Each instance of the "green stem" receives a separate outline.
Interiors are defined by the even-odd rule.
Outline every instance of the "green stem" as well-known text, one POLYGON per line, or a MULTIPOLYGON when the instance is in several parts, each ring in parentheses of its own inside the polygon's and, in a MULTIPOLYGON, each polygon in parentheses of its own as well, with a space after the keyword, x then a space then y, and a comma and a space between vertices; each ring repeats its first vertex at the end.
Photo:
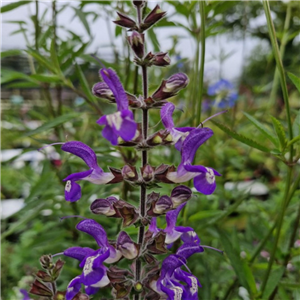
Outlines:
POLYGON ((277 247, 278 245, 281 229, 283 222, 286 209, 289 202, 289 192, 291 183, 292 173, 292 167, 289 167, 288 172, 286 179, 286 184, 285 188, 284 197, 282 200, 282 204, 279 216, 279 218, 277 226, 277 230, 274 244, 272 249, 271 252, 267 270, 263 280, 261 290, 261 294, 263 294, 264 290, 265 290, 272 267, 273 264, 275 259, 277 247))
POLYGON ((206 18, 205 11, 205 1, 200 1, 199 5, 200 5, 201 28, 200 32, 201 40, 201 53, 200 70, 199 87, 199 91, 198 95, 199 95, 198 107, 197 114, 196 125, 200 124, 201 113, 202 109, 203 87, 204 72, 205 54, 205 16, 206 18))
MULTIPOLYGON (((291 3, 289 2, 287 6, 287 9, 285 21, 283 31, 283 35, 281 40, 280 51, 280 55, 281 59, 283 59, 285 51, 288 32, 289 26, 290 26, 291 16, 291 3)), ((279 71, 276 67, 275 71, 272 88, 270 95, 269 106, 269 108, 272 108, 275 104, 278 87, 280 83, 279 71)))
MULTIPOLYGON (((269 2, 268 0, 264 0, 263 5, 267 21, 268 28, 274 54, 274 55, 279 73, 280 77, 281 86, 286 109, 289 135, 290 141, 293 137, 292 120, 291 121, 288 93, 285 75, 280 53, 276 37, 276 33, 273 22, 271 17, 271 13, 270 9, 269 2)), ((293 146, 291 146, 290 149, 290 155, 289 159, 291 163, 293 159, 293 146)))

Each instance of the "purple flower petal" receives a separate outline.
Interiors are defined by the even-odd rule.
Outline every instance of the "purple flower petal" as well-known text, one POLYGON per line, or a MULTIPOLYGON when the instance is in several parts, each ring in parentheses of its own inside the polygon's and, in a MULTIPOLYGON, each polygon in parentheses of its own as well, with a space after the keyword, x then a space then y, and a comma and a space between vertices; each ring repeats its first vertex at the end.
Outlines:
POLYGON ((123 140, 128 141, 132 140, 134 137, 136 133, 137 127, 137 125, 133 119, 133 113, 129 110, 123 110, 121 113, 121 117, 123 118, 121 128, 118 130, 119 134, 123 140))
POLYGON ((193 181, 195 189, 205 195, 209 195, 213 193, 216 187, 216 184, 214 174, 209 173, 207 172, 208 173, 203 173, 195 177, 193 181))
POLYGON ((109 250, 107 250, 102 254, 95 254, 97 255, 87 257, 83 268, 82 279, 82 283, 87 286, 93 285, 101 281, 102 279, 106 274, 106 270, 104 266, 103 265, 104 260, 108 258, 109 256, 109 250))
POLYGON ((80 291, 81 287, 81 276, 77 276, 70 282, 67 288, 66 296, 66 300, 72 300, 79 291, 80 291))
POLYGON ((118 136, 114 129, 108 125, 106 125, 102 131, 102 134, 104 138, 111 142, 111 144, 115 146, 118 145, 118 136))
POLYGON ((163 231, 168 232, 169 232, 173 230, 175 227, 177 220, 178 215, 181 210, 186 204, 188 202, 185 202, 180 205, 174 210, 172 210, 166 213, 166 218, 167 226, 165 230, 163 231))
POLYGON ((128 100, 124 89, 116 73, 111 69, 106 69, 104 68, 100 70, 100 73, 103 79, 113 93, 115 97, 118 109, 120 111, 124 109, 128 109, 128 100))
POLYGON ((22 293, 23 297, 23 299, 21 300, 30 300, 30 297, 28 291, 24 289, 19 289, 20 293, 22 293))
POLYGON ((182 147, 182 160, 180 165, 188 164, 192 163, 196 152, 199 147, 207 140, 213 135, 213 131, 209 128, 204 127, 206 128, 197 128, 191 131, 185 140, 182 147))
POLYGON ((154 216, 151 220, 151 222, 149 228, 149 232, 150 230, 153 234, 153 236, 155 235, 160 231, 157 226, 156 218, 154 216))
POLYGON ((174 123, 172 117, 172 115, 175 109, 175 105, 172 103, 166 103, 162 108, 160 113, 162 122, 164 126, 166 129, 170 129, 174 128, 174 123))
POLYGON ((84 232, 92 236, 96 241, 99 246, 102 247, 106 248, 108 246, 108 242, 106 233, 102 226, 95 221, 91 219, 85 219, 77 224, 76 228, 79 230, 84 232))
POLYGON ((80 261, 81 262, 83 261, 86 256, 88 256, 93 255, 91 254, 95 252, 96 251, 92 249, 87 247, 81 248, 83 247, 73 247, 69 248, 64 251, 64 255, 70 257, 71 257, 80 261))
POLYGON ((64 144, 61 148, 63 151, 71 153, 79 157, 91 168, 96 169, 100 169, 97 163, 97 158, 95 152, 88 146, 81 142, 77 141, 72 141, 64 144))
POLYGON ((192 255, 196 253, 202 252, 205 250, 201 246, 194 243, 188 244, 187 242, 180 247, 179 248, 176 253, 177 256, 185 259, 186 260, 192 255))
POLYGON ((62 180, 64 181, 68 181, 68 180, 72 181, 76 181, 84 179, 84 178, 89 176, 93 171, 93 169, 91 169, 86 171, 75 173, 74 173, 68 176, 64 179, 62 180))
POLYGON ((66 201, 74 202, 80 199, 81 197, 81 189, 80 185, 73 181, 69 181, 71 180, 67 181, 65 188, 65 197, 66 201))

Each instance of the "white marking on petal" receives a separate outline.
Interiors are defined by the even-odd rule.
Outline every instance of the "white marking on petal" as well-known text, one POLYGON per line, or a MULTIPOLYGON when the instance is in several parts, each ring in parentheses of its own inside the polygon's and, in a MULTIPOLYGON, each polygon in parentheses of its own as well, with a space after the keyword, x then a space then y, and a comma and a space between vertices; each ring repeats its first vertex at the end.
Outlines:
POLYGON ((102 277, 102 279, 96 283, 91 285, 91 287, 100 288, 105 286, 109 284, 110 282, 110 281, 106 274, 102 277))
POLYGON ((121 116, 121 112, 119 110, 118 112, 106 116, 107 121, 110 127, 114 127, 117 129, 115 130, 120 130, 123 120, 121 116))
POLYGON ((182 298, 183 291, 182 288, 176 286, 176 287, 169 288, 174 292, 174 300, 181 300, 182 298))
POLYGON ((72 185, 71 186, 71 182, 69 179, 66 183, 65 187, 65 191, 68 192, 70 192, 72 185))
POLYGON ((190 291, 192 295, 193 295, 198 292, 198 283, 196 278, 192 276, 189 276, 190 281, 191 279, 192 285, 190 288, 190 291))
POLYGON ((88 257, 85 263, 83 270, 84 276, 86 276, 92 272, 93 272, 93 264, 94 260, 99 256, 97 254, 96 256, 92 256, 88 257))
POLYGON ((182 139, 182 143, 184 141, 189 134, 191 132, 183 132, 179 131, 174 128, 171 131, 171 133, 173 140, 172 142, 175 143, 180 139, 182 139))
POLYGON ((193 178, 198 175, 199 175, 199 173, 193 172, 185 172, 182 176, 178 176, 178 173, 176 172, 169 172, 166 177, 171 181, 175 183, 180 183, 185 182, 193 178))
POLYGON ((165 242, 166 244, 170 244, 176 241, 182 234, 182 233, 175 230, 173 230, 172 233, 167 233, 166 235, 165 242))
POLYGON ((207 182, 210 184, 213 184, 215 181, 215 176, 213 170, 209 168, 206 168, 207 171, 209 171, 205 174, 207 182))

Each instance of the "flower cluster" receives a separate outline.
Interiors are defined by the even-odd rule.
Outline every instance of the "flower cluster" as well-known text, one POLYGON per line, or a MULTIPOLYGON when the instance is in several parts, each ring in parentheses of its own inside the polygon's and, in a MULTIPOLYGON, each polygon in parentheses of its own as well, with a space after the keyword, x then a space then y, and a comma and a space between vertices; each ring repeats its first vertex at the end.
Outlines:
POLYGON ((195 190, 206 195, 212 194, 216 187, 215 176, 221 175, 212 168, 194 163, 196 152, 214 133, 209 127, 176 127, 172 117, 176 106, 168 101, 188 85, 189 79, 184 73, 177 73, 162 82, 152 95, 148 96, 147 85, 147 68, 154 66, 163 67, 171 63, 167 53, 145 53, 145 31, 159 21, 165 14, 158 5, 142 20, 141 11, 144 1, 133 1, 138 13, 138 22, 123 14, 118 13, 119 19, 115 23, 133 32, 127 39, 135 55, 134 62, 142 68, 143 96, 138 97, 125 91, 115 71, 107 68, 101 68, 100 73, 102 81, 95 84, 92 89, 93 94, 117 105, 116 113, 101 116, 97 123, 103 127, 102 136, 114 146, 131 146, 142 152, 142 165, 140 169, 135 166, 127 164, 120 169, 110 168, 105 171, 99 166, 96 153, 87 145, 79 141, 70 141, 62 144, 61 150, 76 156, 83 160, 87 166, 86 170, 71 174, 65 178, 65 199, 73 203, 81 198, 81 188, 78 182, 84 180, 98 185, 118 183, 124 181, 140 188, 140 201, 138 207, 113 196, 94 200, 90 207, 91 212, 96 215, 104 215, 108 217, 121 219, 123 227, 134 225, 139 228, 138 239, 135 243, 125 231, 121 231, 115 240, 109 240, 103 227, 93 219, 84 219, 77 224, 76 228, 94 238, 98 246, 97 249, 75 246, 66 249, 62 254, 78 260, 82 273, 74 278, 69 284, 65 296, 67 300, 77 299, 83 285, 87 295, 94 295, 102 288, 109 286, 115 299, 129 299, 130 294, 136 299, 150 299, 189 300, 198 299, 198 286, 201 286, 197 278, 189 271, 184 271, 182 267, 187 267, 187 260, 193 254, 203 252, 206 246, 200 245, 200 239, 192 227, 176 226, 178 215, 192 196, 192 189, 181 184, 173 188, 170 195, 161 195, 155 192, 147 194, 147 188, 163 183, 174 184, 186 182, 193 179, 195 190), (181 161, 177 168, 167 165, 153 166, 147 162, 148 151, 155 146, 174 145, 181 155, 181 161), (159 109, 164 128, 148 136, 148 110, 154 108, 159 109), (161 262, 155 256, 167 253, 180 238, 182 244, 176 252, 170 255, 161 262), (132 262, 131 270, 122 269, 113 264, 125 259, 132 262), (137 124, 131 109, 140 109, 142 113, 142 124, 137 124), (163 229, 157 227, 157 218, 165 216, 167 226, 163 229))

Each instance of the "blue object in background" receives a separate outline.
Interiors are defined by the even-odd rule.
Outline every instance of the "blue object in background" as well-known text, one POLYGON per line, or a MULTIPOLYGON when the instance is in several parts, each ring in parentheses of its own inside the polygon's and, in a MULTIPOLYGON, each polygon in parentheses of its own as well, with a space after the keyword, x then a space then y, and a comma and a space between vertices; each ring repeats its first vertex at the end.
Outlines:
POLYGON ((226 80, 222 79, 220 80, 214 84, 209 86, 208 89, 208 95, 210 96, 214 96, 214 100, 213 105, 214 105, 220 108, 224 108, 233 107, 238 97, 238 95, 232 83, 226 80))

